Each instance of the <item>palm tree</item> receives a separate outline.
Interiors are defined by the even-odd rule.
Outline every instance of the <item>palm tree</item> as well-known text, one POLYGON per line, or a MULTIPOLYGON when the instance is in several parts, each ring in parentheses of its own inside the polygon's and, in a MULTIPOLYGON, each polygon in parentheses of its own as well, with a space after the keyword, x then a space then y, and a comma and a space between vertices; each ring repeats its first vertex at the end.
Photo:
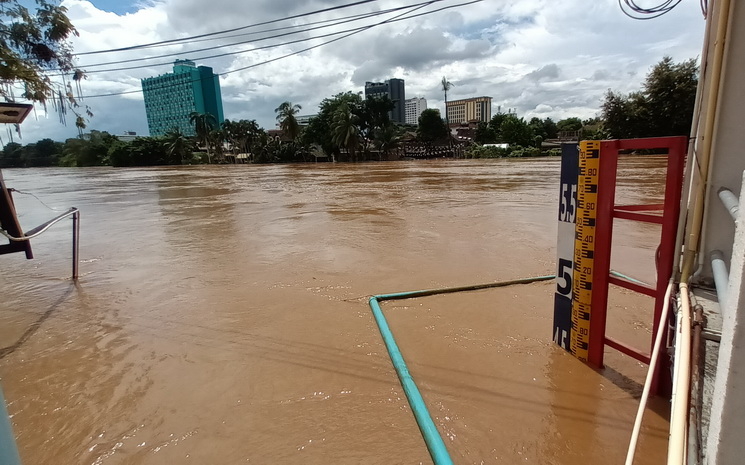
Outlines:
POLYGON ((381 156, 381 161, 383 153, 387 158, 390 150, 397 148, 400 144, 402 139, 397 130, 391 123, 383 128, 375 132, 375 145, 378 150, 382 151, 381 156))
POLYGON ((356 115, 352 113, 346 102, 341 104, 334 114, 332 126, 332 139, 334 144, 347 149, 352 160, 356 162, 356 149, 359 144, 360 134, 359 123, 359 119, 356 115))
POLYGON ((302 107, 297 104, 293 105, 290 101, 285 101, 278 107, 275 110, 277 120, 280 124, 280 129, 293 141, 299 136, 300 128, 295 115, 298 114, 302 107))
POLYGON ((166 150, 169 156, 171 162, 178 160, 184 165, 186 155, 191 151, 192 141, 184 135, 179 128, 175 127, 173 129, 165 134, 166 150))
POLYGON ((447 94, 453 85, 447 78, 443 76, 441 82, 442 88, 444 92, 445 96, 445 114, 446 124, 448 131, 448 140, 451 153, 452 153, 452 142, 449 123, 449 119, 447 103, 447 94))
POLYGON ((226 134, 224 130, 218 129, 214 129, 209 132, 208 137, 208 146, 210 145, 214 148, 216 157, 219 163, 224 162, 225 160, 223 143, 226 139, 226 134))
POLYGON ((209 134, 211 131, 217 127, 217 121, 214 115, 207 113, 192 112, 189 116, 190 123, 194 124, 197 141, 202 145, 206 146, 208 159, 208 163, 211 163, 210 141, 209 134))

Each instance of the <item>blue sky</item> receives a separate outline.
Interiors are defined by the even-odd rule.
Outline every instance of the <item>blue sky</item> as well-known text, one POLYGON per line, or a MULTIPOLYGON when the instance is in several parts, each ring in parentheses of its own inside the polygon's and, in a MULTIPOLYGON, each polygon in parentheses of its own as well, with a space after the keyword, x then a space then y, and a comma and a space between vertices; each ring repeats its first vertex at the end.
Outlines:
MULTIPOLYGON (((633 21, 622 14, 616 0, 520 0, 488 0, 410 20, 379 26, 330 45, 221 78, 225 115, 228 119, 254 119, 265 128, 275 127, 274 109, 285 100, 302 105, 302 115, 315 113, 321 100, 343 91, 362 91, 365 81, 397 77, 406 80, 406 97, 426 97, 429 108, 444 108, 439 82, 444 75, 456 85, 448 96, 453 99, 484 95, 493 96, 493 108, 515 108, 519 116, 561 119, 572 116, 587 118, 597 115, 604 93, 609 89, 621 92, 637 91, 650 68, 667 54, 680 61, 701 55, 704 21, 697 2, 683 2, 669 14, 651 21, 633 21)), ((158 0, 143 2, 64 0, 70 19, 81 34, 71 42, 76 52, 96 51, 212 32, 329 7, 350 0, 209 0, 158 0)), ((121 135, 125 130, 147 135, 145 111, 140 92, 129 95, 83 99, 94 114, 87 127, 121 135)), ((169 65, 89 74, 82 87, 85 96, 140 90, 140 79, 171 71, 169 65)), ((197 62, 221 73, 272 59, 320 42, 315 40, 197 62)), ((41 107, 23 124, 23 144, 45 137, 61 140, 77 135, 74 125, 60 126, 54 113, 46 117, 41 107)), ((184 58, 207 55, 190 50, 220 41, 79 57, 78 65, 109 62, 173 52, 184 58)), ((380 0, 372 3, 292 22, 298 24, 411 4, 417 0, 380 0)), ((214 53, 235 51, 274 42, 226 46, 214 53)), ((447 0, 418 12, 461 2, 447 0)), ((356 26, 356 22, 331 29, 338 30, 356 26)), ((141 62, 146 64, 172 60, 168 58, 141 62)))
POLYGON ((123 1, 115 0, 96 0, 91 2, 94 6, 101 10, 115 13, 119 15, 129 13, 133 13, 139 9, 138 5, 140 2, 123 1))

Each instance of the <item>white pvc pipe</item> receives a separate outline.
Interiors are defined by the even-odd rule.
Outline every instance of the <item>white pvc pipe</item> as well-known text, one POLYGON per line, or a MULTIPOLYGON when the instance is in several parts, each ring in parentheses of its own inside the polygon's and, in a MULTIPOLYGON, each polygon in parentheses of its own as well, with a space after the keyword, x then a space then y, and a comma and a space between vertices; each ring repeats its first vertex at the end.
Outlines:
MULTIPOLYGON (((681 271, 680 269, 681 253, 685 236, 685 232, 687 221, 687 215, 682 212, 686 212, 693 185, 692 181, 694 172, 693 168, 698 157, 698 135, 704 98, 705 78, 705 69, 708 58, 708 47, 704 45, 700 65, 700 76, 697 84, 696 99, 694 105, 693 119, 689 139, 689 144, 680 200, 680 209, 681 213, 678 220, 678 225, 676 237, 674 261, 672 270, 673 276, 681 271)), ((704 37, 709 37, 712 20, 706 20, 705 25, 704 37)))
POLYGON ((670 301, 675 280, 671 278, 668 284, 664 299, 663 307, 658 324, 658 330, 650 359, 650 363, 633 428, 626 459, 625 465, 632 465, 637 445, 643 417, 651 388, 652 381, 656 370, 657 362, 663 341, 664 329, 669 311, 670 301))
POLYGON ((736 221, 738 216, 739 206, 739 199, 735 196, 733 192, 723 187, 718 190, 718 195, 724 206, 728 211, 734 221, 736 221))
POLYGON ((730 0, 721 1, 714 46, 714 54, 711 69, 710 82, 711 82, 706 109, 701 155, 698 160, 699 172, 699 184, 696 188, 688 209, 689 219, 687 228, 686 249, 684 253, 681 282, 687 282, 692 273, 695 262, 701 261, 701 257, 697 255, 704 217, 705 209, 705 198, 710 180, 710 160, 712 152, 713 138, 718 107, 723 67, 725 41, 727 34, 730 5, 730 0))
POLYGON ((714 250, 711 254, 711 266, 715 284, 715 288, 720 309, 724 309, 727 298, 729 282, 729 275, 722 251, 714 250))
POLYGON ((690 386, 691 338, 691 309, 688 285, 681 282, 680 287, 681 304, 678 314, 678 324, 676 330, 676 350, 673 379, 673 389, 671 401, 670 435, 668 445, 668 456, 667 461, 668 465, 686 465, 687 436, 690 386))

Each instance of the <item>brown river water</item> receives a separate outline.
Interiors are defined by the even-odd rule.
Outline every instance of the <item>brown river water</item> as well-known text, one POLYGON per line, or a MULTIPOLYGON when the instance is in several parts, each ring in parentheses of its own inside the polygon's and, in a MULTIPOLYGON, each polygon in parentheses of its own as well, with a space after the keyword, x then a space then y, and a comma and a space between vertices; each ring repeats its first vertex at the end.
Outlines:
MULTIPOLYGON (((3 170, 8 186, 34 193, 52 208, 81 208, 81 279, 74 285, 70 277, 70 223, 67 219, 33 242, 34 261, 17 254, 0 256, 0 377, 24 464, 407 464, 432 463, 369 308, 369 295, 553 274, 555 266, 559 171, 559 159, 449 160, 351 164, 263 165, 121 169, 105 168, 3 170)), ((623 464, 646 369, 640 364, 608 348, 605 370, 595 372, 552 343, 553 282, 382 303, 391 329, 456 464, 623 464)), ((653 252, 658 236, 657 226, 618 222, 612 267, 647 282, 654 282, 653 252)), ((626 291, 611 290, 609 333, 640 347, 649 347, 652 300, 626 291)), ((651 156, 622 159, 618 196, 631 201, 660 201, 663 160, 651 156)), ((637 464, 661 464, 667 444, 667 401, 655 398, 645 418, 637 464)), ((33 197, 16 193, 22 225, 28 229, 55 215, 33 197)))

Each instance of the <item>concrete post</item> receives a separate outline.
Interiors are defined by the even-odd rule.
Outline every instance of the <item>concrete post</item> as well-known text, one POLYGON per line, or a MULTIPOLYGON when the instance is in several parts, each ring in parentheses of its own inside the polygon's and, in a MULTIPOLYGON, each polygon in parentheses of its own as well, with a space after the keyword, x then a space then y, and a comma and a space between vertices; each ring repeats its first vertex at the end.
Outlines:
MULTIPOLYGON (((745 429, 745 209, 740 209, 737 216, 726 302, 720 303, 722 318, 722 334, 710 418, 710 423, 706 447, 707 464, 727 465, 743 463, 743 433, 745 429)), ((745 173, 743 173, 743 188, 740 194, 740 204, 745 206, 745 173)))

